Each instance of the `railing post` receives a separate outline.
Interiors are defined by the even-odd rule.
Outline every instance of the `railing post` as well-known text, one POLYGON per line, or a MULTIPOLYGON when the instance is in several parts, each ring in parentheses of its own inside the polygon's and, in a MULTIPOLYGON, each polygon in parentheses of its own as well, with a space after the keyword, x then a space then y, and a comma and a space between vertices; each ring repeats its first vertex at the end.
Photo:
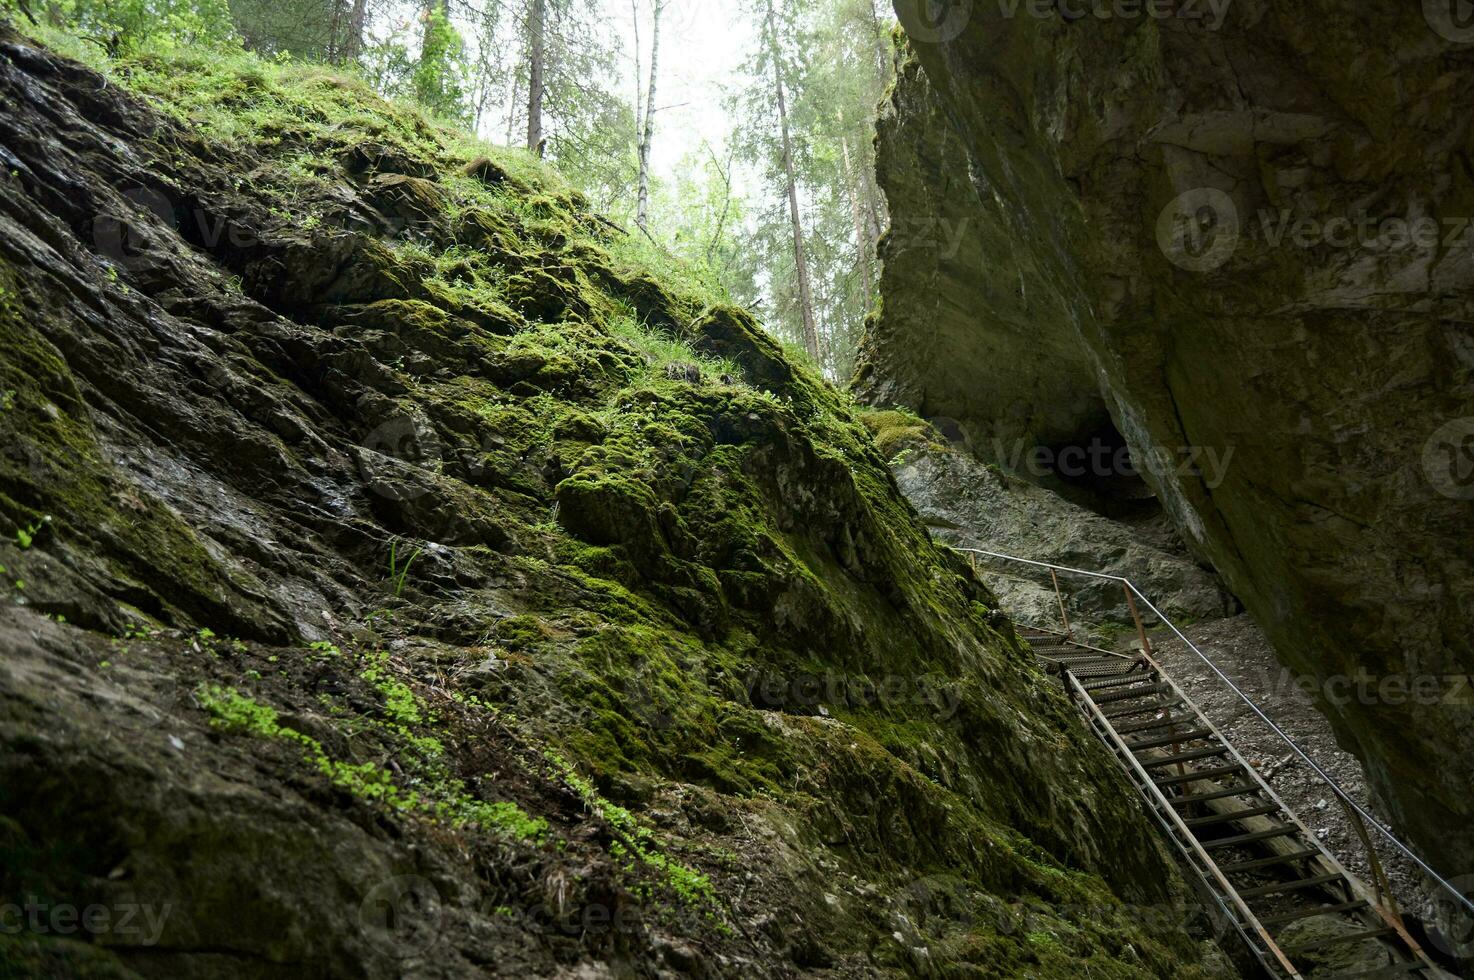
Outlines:
POLYGON ((1049 570, 1058 603, 1061 617, 1066 639, 1073 639, 1072 630, 1056 571, 1052 568, 1049 570))
POLYGON ((1378 902, 1395 918, 1401 923, 1401 914, 1384 869, 1362 818, 1338 790, 1333 794, 1342 808, 1350 824, 1366 849, 1369 867, 1378 902))
POLYGON ((1137 607, 1129 583, 1123 582, 1122 586, 1130 612, 1138 633, 1142 651, 1148 657, 1152 657, 1152 650, 1144 628, 1144 624, 1137 607))

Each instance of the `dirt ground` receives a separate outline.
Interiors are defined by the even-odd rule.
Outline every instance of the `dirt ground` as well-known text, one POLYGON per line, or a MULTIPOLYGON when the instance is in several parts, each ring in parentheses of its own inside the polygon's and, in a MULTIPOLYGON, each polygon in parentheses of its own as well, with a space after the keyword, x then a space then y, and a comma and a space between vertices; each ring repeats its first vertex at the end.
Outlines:
MULTIPOLYGON (((1158 661, 1313 832, 1345 866, 1370 886, 1372 879, 1364 847, 1344 811, 1323 781, 1199 658, 1169 631, 1156 631, 1150 639, 1158 661)), ((1186 635, 1313 759, 1371 813, 1381 816, 1369 795, 1361 763, 1337 746, 1330 724, 1293 680, 1293 675, 1276 661, 1268 640, 1247 614, 1184 628, 1186 635)), ((1401 910, 1424 917, 1429 911, 1420 871, 1372 828, 1369 829, 1401 910)))

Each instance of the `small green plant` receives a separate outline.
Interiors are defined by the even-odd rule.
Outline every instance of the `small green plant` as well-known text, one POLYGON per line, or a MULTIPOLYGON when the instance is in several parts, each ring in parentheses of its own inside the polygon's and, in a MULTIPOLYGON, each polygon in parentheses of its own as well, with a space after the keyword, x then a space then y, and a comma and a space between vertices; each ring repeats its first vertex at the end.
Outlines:
MULTIPOLYGON (((0 411, 11 411, 14 407, 16 391, 8 389, 0 393, 0 411)), ((0 298, 3 298, 3 291, 0 291, 0 298)))
POLYGON ((406 585, 409 573, 413 564, 422 553, 423 549, 417 547, 401 565, 398 559, 398 540, 390 543, 389 568, 389 574, 394 594, 396 598, 401 596, 406 585))
POLYGON ((509 838, 537 842, 544 840, 549 826, 543 819, 531 817, 514 803, 504 801, 489 802, 470 796, 463 781, 450 775, 441 758, 444 750, 435 739, 417 738, 401 726, 388 725, 380 732, 408 739, 420 758, 402 757, 401 762, 410 770, 414 791, 397 786, 390 771, 374 763, 351 764, 332 759, 318 740, 281 723, 279 713, 232 688, 204 684, 195 691, 196 700, 211 716, 214 727, 260 738, 294 743, 302 750, 304 761, 342 790, 362 800, 386 804, 395 810, 439 819, 458 826, 474 826, 509 838))
POLYGON ((30 549, 38 533, 52 521, 49 515, 44 517, 37 523, 18 529, 15 534, 15 539, 18 547, 22 550, 30 549))
POLYGON ((375 688, 384 699, 386 716, 398 725, 407 726, 421 724, 424 715, 419 699, 409 687, 390 673, 387 653, 379 652, 365 656, 370 665, 359 674, 361 678, 375 688))
POLYGON ((717 918, 720 905, 713 887, 707 876, 674 860, 664 853, 652 830, 639 821, 629 810, 604 798, 590 782, 558 755, 548 752, 545 757, 552 767, 553 773, 578 794, 587 808, 601 817, 617 832, 617 839, 610 843, 609 853, 629 871, 633 871, 637 862, 651 868, 683 904, 703 910, 710 918, 717 918))
POLYGON ((694 369, 705 381, 716 382, 727 379, 732 383, 741 383, 741 370, 734 361, 726 360, 714 360, 698 354, 688 342, 656 328, 644 325, 632 316, 623 316, 613 320, 609 327, 610 333, 635 351, 645 363, 644 379, 658 379, 666 377, 668 369, 694 369))

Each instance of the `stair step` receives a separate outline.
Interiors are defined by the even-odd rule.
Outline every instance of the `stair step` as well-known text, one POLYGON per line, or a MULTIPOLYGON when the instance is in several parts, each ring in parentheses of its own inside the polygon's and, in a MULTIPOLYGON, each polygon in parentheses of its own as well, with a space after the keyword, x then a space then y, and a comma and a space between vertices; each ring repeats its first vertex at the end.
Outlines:
POLYGON ((1345 883, 1345 877, 1339 873, 1333 873, 1314 877, 1238 890, 1240 896, 1246 898, 1285 892, 1290 892, 1323 885, 1335 882, 1345 883))
POLYGON ((1118 734, 1124 735, 1164 728, 1175 725, 1181 725, 1191 720, 1188 716, 1177 716, 1170 720, 1164 719, 1156 719, 1144 722, 1139 722, 1113 727, 1118 734))
POLYGON ((1230 766, 1204 770, 1199 770, 1181 774, 1176 774, 1158 779, 1154 779, 1154 783, 1160 787, 1201 780, 1211 780, 1224 776, 1238 774, 1244 772, 1244 767, 1238 763, 1230 766))
POLYGON ((1103 716, 1108 720, 1150 713, 1166 711, 1176 711, 1183 707, 1180 701, 1171 700, 1151 705, 1139 705, 1102 712, 1103 716))
POLYGON ((1190 761, 1227 756, 1231 750, 1222 744, 1200 749, 1165 757, 1145 759, 1139 760, 1144 767, 1153 768, 1190 761))
POLYGON ((1329 906, 1306 907, 1292 912, 1259 920, 1266 927, 1286 924, 1320 915, 1338 914, 1344 912, 1355 911, 1368 907, 1368 902, 1360 899, 1329 906))
POLYGON ((1201 842, 1205 849, 1213 850, 1298 834, 1300 831, 1298 827, 1287 825, 1282 827, 1215 840, 1201 842))
MULTIPOLYGON (((1078 678, 1088 678, 1123 677, 1134 672, 1134 665, 1124 665, 1117 661, 1096 661, 1065 665, 1069 672, 1078 678)), ((1138 674, 1139 679, 1146 679, 1146 674, 1138 674)))
POLYGON ((1297 944, 1283 945, 1282 950, 1288 955, 1294 956, 1312 950, 1328 946, 1382 938, 1394 934, 1395 930, 1390 927, 1380 927, 1359 932, 1340 935, 1327 936, 1297 944))
POLYGON ((1183 822, 1190 828, 1196 828, 1216 825, 1256 816, 1262 816, 1278 812, 1281 808, 1275 804, 1268 804, 1262 806, 1199 818, 1188 819, 1183 822))
POLYGON ((1319 857, 1320 851, 1313 849, 1308 849, 1288 854, 1280 855, 1221 865, 1220 870, 1227 874, 1249 871, 1286 863, 1319 857))
POLYGON ((1143 741, 1129 742, 1128 746, 1134 751, 1140 751, 1213 737, 1214 733, 1211 729, 1203 728, 1174 734, 1157 737, 1143 741))
POLYGON ((1175 797, 1169 800, 1174 806, 1183 806, 1202 802, 1239 796, 1256 795, 1262 792, 1262 788, 1254 785, 1237 786, 1214 791, 1175 797))
POLYGON ((1169 685, 1163 684, 1146 684, 1141 686, 1123 690, 1108 691, 1098 697, 1091 693, 1091 698, 1097 705, 1129 700, 1134 700, 1149 696, 1153 694, 1165 693, 1171 689, 1169 685))
POLYGON ((1109 680, 1087 681, 1082 684, 1086 690, 1092 692, 1112 689, 1134 684, 1156 683, 1156 679, 1150 674, 1144 672, 1140 673, 1130 672, 1109 680))
POLYGON ((1390 964, 1373 970, 1354 973, 1345 973, 1332 975, 1328 980, 1379 980, 1386 977, 1420 971, 1426 969, 1425 964, 1415 961, 1410 961, 1397 964, 1390 964))

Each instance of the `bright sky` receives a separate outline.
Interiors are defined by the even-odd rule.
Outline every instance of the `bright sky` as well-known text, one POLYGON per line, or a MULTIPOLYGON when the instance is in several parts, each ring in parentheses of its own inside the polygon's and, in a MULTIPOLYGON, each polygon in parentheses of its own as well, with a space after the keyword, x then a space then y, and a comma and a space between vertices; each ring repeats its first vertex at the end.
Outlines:
MULTIPOLYGON (((722 106, 725 89, 733 86, 735 72, 757 41, 757 26, 730 0, 669 0, 663 15, 653 167, 658 176, 672 177, 685 154, 700 151, 704 140, 719 148, 730 127, 722 106)), ((603 0, 622 13, 618 25, 625 38, 627 88, 633 99, 634 83, 632 11, 628 0, 603 0)), ((651 0, 640 0, 641 69, 648 75, 651 37, 651 0)))

